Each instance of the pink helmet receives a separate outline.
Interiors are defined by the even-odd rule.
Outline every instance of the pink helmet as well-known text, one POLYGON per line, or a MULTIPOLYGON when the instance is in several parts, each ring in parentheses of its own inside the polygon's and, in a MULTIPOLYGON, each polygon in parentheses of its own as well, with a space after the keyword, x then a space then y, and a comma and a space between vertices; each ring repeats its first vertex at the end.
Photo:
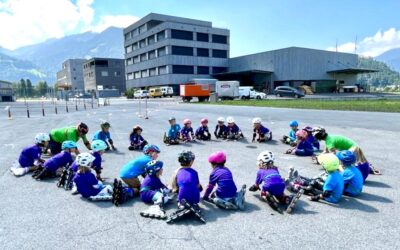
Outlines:
POLYGON ((307 131, 303 130, 298 130, 296 133, 296 137, 297 137, 302 140, 306 138, 308 135, 307 131))
POLYGON ((226 159, 226 154, 222 151, 219 151, 212 153, 208 158, 209 163, 220 164, 221 164, 225 163, 226 159))
POLYGON ((201 118, 201 124, 208 124, 208 119, 207 118, 203 118, 202 120, 201 118))
POLYGON ((184 125, 191 124, 191 120, 189 119, 184 119, 183 123, 184 125))

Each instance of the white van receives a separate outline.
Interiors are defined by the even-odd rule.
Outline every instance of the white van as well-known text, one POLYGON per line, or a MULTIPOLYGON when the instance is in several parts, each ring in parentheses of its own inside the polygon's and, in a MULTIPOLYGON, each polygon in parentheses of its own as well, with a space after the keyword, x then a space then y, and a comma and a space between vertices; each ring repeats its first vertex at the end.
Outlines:
POLYGON ((267 95, 265 93, 261 92, 255 91, 253 87, 252 87, 242 86, 244 87, 239 87, 239 98, 242 99, 263 99, 267 98, 267 95))
POLYGON ((171 87, 165 86, 161 86, 163 87, 160 87, 162 93, 165 98, 167 96, 172 97, 174 93, 173 91, 173 88, 171 87))

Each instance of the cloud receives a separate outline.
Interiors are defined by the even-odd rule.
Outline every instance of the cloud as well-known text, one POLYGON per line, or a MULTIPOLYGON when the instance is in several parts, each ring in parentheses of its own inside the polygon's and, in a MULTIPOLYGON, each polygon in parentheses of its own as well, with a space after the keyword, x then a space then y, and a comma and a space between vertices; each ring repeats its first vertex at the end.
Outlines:
POLYGON ((101 17, 99 22, 95 25, 88 29, 94 32, 101 32, 108 28, 108 27, 112 26, 114 27, 125 28, 132 24, 140 19, 139 17, 128 15, 121 15, 113 16, 107 15, 101 17))
MULTIPOLYGON (((396 28, 391 28, 383 32, 380 29, 374 36, 366 37, 359 42, 357 42, 357 53, 363 56, 374 57, 378 56, 383 53, 391 49, 398 48, 400 47, 400 30, 396 30, 396 28)), ((355 42, 347 42, 338 46, 338 51, 342 52, 355 53, 355 42)), ((336 47, 328 47, 327 50, 336 51, 336 47)))

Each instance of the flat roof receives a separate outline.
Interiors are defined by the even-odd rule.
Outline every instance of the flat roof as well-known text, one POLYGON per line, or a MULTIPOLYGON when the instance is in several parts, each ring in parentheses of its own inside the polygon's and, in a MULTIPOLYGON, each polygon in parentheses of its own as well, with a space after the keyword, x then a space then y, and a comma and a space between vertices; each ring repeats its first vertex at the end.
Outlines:
POLYGON ((269 74, 273 73, 273 71, 257 70, 247 70, 243 71, 229 72, 218 73, 216 74, 212 74, 212 76, 217 76, 230 75, 247 74, 258 74, 256 73, 264 74, 269 74))
POLYGON ((372 73, 379 72, 379 70, 372 69, 358 68, 345 68, 341 69, 331 70, 327 71, 327 73, 334 73, 351 74, 355 74, 368 73, 372 73))

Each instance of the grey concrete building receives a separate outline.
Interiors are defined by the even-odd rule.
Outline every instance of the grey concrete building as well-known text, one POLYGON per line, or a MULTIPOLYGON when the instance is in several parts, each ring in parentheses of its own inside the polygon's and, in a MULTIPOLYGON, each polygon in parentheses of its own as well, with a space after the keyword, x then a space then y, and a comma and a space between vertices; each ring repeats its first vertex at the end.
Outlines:
POLYGON ((57 82, 58 86, 62 88, 67 89, 82 91, 84 90, 83 67, 83 65, 86 60, 84 59, 69 59, 65 61, 64 61, 62 65, 62 70, 58 71, 57 74, 57 82))
POLYGON ((92 92, 97 90, 106 89, 116 89, 123 93, 126 89, 125 80, 125 74, 124 59, 106 58, 93 58, 86 61, 83 66, 84 88, 86 92, 92 92))
POLYGON ((172 86, 177 89, 178 85, 188 81, 194 78, 211 78, 211 75, 227 71, 229 54, 229 30, 211 27, 213 23, 197 20, 151 13, 128 27, 124 29, 125 62, 127 86, 128 88, 135 87, 166 85, 172 86))
POLYGON ((10 102, 15 100, 14 93, 12 86, 12 83, 10 82, 0 80, 0 101, 3 102, 10 102))

